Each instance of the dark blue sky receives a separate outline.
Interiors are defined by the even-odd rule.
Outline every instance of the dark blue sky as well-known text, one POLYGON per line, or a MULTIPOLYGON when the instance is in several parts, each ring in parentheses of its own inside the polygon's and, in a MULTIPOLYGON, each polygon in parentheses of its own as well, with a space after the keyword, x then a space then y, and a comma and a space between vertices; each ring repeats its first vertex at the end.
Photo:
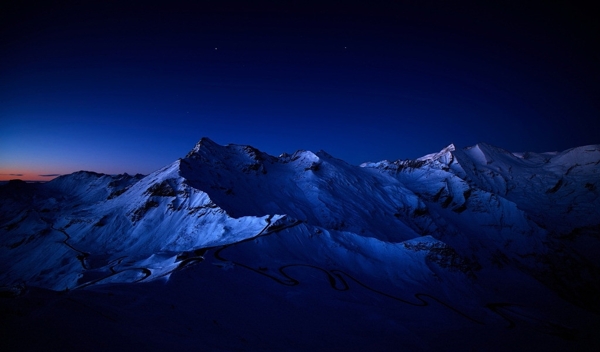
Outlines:
POLYGON ((598 25, 593 10, 571 1, 560 4, 461 2, 446 4, 427 1, 355 5, 327 2, 282 1, 260 2, 219 1, 196 4, 111 1, 79 1, 44 4, 9 1, 0 8, 0 179, 33 178, 40 174, 60 174, 85 169, 108 173, 148 173, 185 155, 203 135, 221 143, 249 144, 274 155, 299 149, 324 150, 353 164, 384 159, 416 158, 454 143, 462 148, 483 141, 513 151, 551 151, 600 142, 600 85, 598 25))

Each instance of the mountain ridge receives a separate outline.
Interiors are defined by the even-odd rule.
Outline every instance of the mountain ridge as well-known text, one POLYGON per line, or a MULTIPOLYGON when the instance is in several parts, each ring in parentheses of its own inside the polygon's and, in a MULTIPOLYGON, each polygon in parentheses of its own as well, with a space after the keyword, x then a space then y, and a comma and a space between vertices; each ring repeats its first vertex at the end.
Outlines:
MULTIPOLYGON (((63 176, 41 185, 0 186, 0 253, 3 259, 0 284, 19 297, 37 287, 81 295, 118 285, 128 292, 141 284, 153 286, 159 281, 172 288, 171 280, 195 273, 187 282, 192 286, 206 274, 221 283, 223 272, 234 272, 237 279, 264 278, 256 289, 269 291, 267 282, 294 287, 307 278, 301 270, 324 274, 334 290, 346 291, 352 286, 370 288, 360 294, 378 301, 382 298, 427 305, 438 302, 434 312, 467 329, 469 324, 498 326, 502 321, 517 324, 501 303, 527 307, 525 314, 543 321, 540 309, 548 309, 558 317, 562 311, 599 313, 600 260, 594 254, 599 247, 600 211, 600 145, 584 146, 557 153, 512 153, 485 143, 459 150, 453 145, 415 160, 382 161, 353 166, 324 152, 299 151, 274 157, 250 146, 232 144, 223 146, 203 137, 186 156, 146 176, 110 175, 82 172, 63 176), (525 292, 533 292, 560 308, 552 308, 526 297, 525 292), (415 302, 390 293, 399 290, 417 292, 415 302), (523 288, 513 292, 505 286, 517 283, 523 288), (209 270, 210 264, 221 271, 209 270)), ((299 288, 300 306, 305 308, 313 295, 330 295, 321 288, 299 288)), ((387 321, 406 320, 378 310, 385 306, 374 302, 372 308, 387 321)), ((363 304, 345 297, 352 311, 362 311, 363 304)), ((414 329, 425 328, 427 321, 410 315, 419 321, 414 329)), ((141 314, 133 306, 126 314, 141 314)), ((332 307, 318 304, 326 311, 332 307)))

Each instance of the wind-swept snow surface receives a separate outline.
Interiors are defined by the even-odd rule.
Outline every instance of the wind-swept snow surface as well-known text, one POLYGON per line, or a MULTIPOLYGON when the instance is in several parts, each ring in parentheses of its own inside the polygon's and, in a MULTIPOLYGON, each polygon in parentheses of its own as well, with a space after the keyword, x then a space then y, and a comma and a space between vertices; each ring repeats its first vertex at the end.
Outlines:
POLYGON ((0 272, 2 319, 7 335, 2 344, 13 350, 55 347, 64 350, 166 349, 203 350, 412 350, 453 349, 498 350, 533 348, 572 350, 598 346, 600 298, 600 146, 586 146, 559 153, 512 153, 483 143, 461 150, 452 145, 416 160, 384 161, 353 166, 322 152, 299 151, 274 157, 248 146, 233 145, 221 146, 204 137, 187 156, 149 175, 103 175, 85 171, 63 176, 43 185, 12 181, 0 187, 0 272))

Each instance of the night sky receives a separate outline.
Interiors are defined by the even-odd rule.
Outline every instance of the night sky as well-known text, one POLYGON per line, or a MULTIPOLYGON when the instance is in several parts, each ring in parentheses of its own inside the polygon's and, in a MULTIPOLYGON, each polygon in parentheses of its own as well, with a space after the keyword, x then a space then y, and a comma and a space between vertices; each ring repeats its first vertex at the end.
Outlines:
POLYGON ((149 173, 185 155, 203 135, 220 144, 249 144, 272 155, 303 149, 324 151, 349 163, 414 158, 439 150, 452 142, 461 148, 483 141, 513 151, 551 151, 600 142, 600 48, 597 12, 573 1, 537 3, 520 2, 442 2, 419 1, 353 5, 348 2, 262 1, 198 1, 196 5, 165 1, 159 6, 150 1, 79 1, 45 4, 3 0, 0 10, 0 179, 50 180, 52 176, 86 169, 106 173, 149 173))

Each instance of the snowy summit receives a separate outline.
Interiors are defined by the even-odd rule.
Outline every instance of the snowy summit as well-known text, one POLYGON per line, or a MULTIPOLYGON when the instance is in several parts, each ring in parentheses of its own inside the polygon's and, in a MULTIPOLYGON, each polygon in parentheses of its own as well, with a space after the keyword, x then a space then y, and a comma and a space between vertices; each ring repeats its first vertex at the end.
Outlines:
POLYGON ((204 137, 186 156, 148 175, 107 175, 81 171, 39 185, 15 181, 0 186, 0 280, 2 299, 3 350, 59 349, 64 350, 122 350, 141 347, 146 350, 196 350, 201 346, 209 351, 404 350, 513 350, 533 347, 548 350, 578 350, 600 346, 597 331, 600 322, 600 145, 583 146, 556 153, 513 153, 484 143, 462 149, 452 146, 414 160, 380 161, 353 166, 324 152, 299 151, 275 157, 243 144, 222 146, 204 137))

